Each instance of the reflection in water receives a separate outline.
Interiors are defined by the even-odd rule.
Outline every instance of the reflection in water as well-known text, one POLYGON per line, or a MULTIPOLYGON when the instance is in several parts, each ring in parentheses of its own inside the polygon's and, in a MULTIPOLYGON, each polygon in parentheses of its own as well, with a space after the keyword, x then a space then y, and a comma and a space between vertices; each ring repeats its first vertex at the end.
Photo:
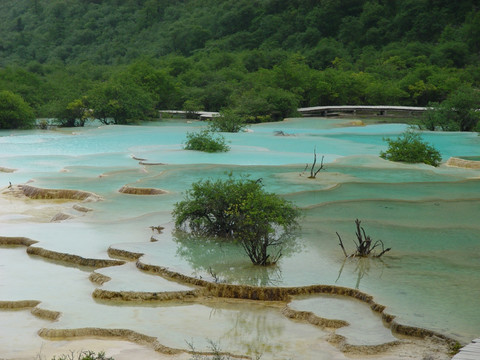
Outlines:
POLYGON ((336 284, 341 276, 345 266, 348 263, 355 263, 355 268, 352 272, 357 274, 355 286, 355 289, 360 289, 360 283, 364 276, 369 274, 369 273, 372 268, 376 271, 381 271, 377 278, 381 278, 384 268, 389 266, 380 258, 356 257, 351 258, 345 258, 339 271, 338 276, 335 282, 336 284))
POLYGON ((234 325, 231 330, 227 331, 224 336, 227 338, 234 338, 238 339, 243 348, 247 349, 247 354, 262 354, 266 352, 274 354, 276 351, 280 350, 281 344, 269 345, 271 339, 279 338, 285 329, 277 323, 270 321, 265 314, 256 314, 244 312, 240 312, 235 314, 231 313, 230 316, 235 317, 234 325), (243 341, 241 335, 248 332, 253 332, 255 341, 243 341))
MULTIPOLYGON (((210 238, 194 236, 182 231, 174 231, 174 239, 178 246, 176 254, 188 261, 194 271, 194 275, 215 282, 226 282, 236 284, 244 284, 258 286, 274 286, 282 283, 282 274, 281 267, 276 265, 270 266, 258 266, 252 264, 239 243, 217 238, 210 238)), ((301 247, 296 236, 292 236, 285 240, 282 252, 283 256, 289 256, 300 249, 301 247)))
POLYGON ((197 309, 189 312, 190 305, 175 315, 189 324, 191 331, 186 339, 190 339, 195 342, 197 348, 201 350, 208 349, 212 341, 223 351, 227 351, 234 354, 247 356, 252 359, 305 359, 326 360, 345 358, 340 355, 340 351, 325 343, 325 338, 330 332, 300 321, 293 321, 281 314, 282 305, 254 301, 217 299, 211 298, 206 307, 197 305, 197 309), (198 322, 192 323, 193 318, 188 316, 203 309, 208 309, 208 318, 204 317, 200 318, 198 322), (186 311, 188 315, 181 315, 186 311))
POLYGON ((227 311, 230 307, 223 304, 212 309, 212 317, 216 316, 226 318, 228 324, 231 324, 231 328, 226 331, 220 338, 220 343, 226 343, 231 342, 233 338, 235 343, 245 350, 247 355, 256 357, 262 354, 267 353, 273 354, 282 350, 282 343, 270 339, 278 339, 285 335, 285 324, 279 322, 272 318, 270 311, 256 312, 252 312, 248 305, 237 306, 238 311, 227 311), (249 336, 244 335, 249 334, 249 336))

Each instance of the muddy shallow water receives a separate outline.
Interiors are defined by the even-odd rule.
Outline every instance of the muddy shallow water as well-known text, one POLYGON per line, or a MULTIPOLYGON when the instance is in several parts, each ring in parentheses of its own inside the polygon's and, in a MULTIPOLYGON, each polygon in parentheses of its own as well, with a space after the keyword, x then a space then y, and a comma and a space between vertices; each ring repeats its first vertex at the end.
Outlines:
MULTIPOLYGON (((402 124, 349 126, 349 121, 311 118, 251 126, 251 132, 225 134, 232 151, 220 155, 182 150, 185 133, 203 127, 201 122, 166 121, 138 126, 110 126, 52 131, 0 131, 0 170, 0 224, 0 358, 32 358, 43 345, 83 337, 127 340, 173 356, 188 348, 187 342, 192 342, 201 350, 208 350, 208 339, 219 342, 223 350, 240 355, 263 354, 262 358, 286 358, 342 359, 350 352, 365 354, 392 351, 408 341, 391 326, 387 315, 395 318, 394 323, 427 330, 465 343, 480 334, 480 316, 477 309, 480 296, 480 249, 478 216, 480 208, 480 170, 460 167, 397 164, 380 159, 377 154, 386 147, 383 137, 399 135, 406 128, 402 124), (289 249, 276 267, 261 268, 253 266, 237 245, 208 240, 197 242, 180 238, 173 232, 170 211, 192 182, 207 178, 224 178, 228 173, 262 179, 267 190, 282 195, 302 208, 301 230, 296 245, 289 249), (290 288, 323 284, 349 288, 373 296, 374 303, 383 306, 371 314, 372 301, 314 294, 274 301, 232 300, 202 282, 239 285, 290 288), (344 259, 335 232, 339 232, 352 252, 355 217, 360 219, 367 232, 375 239, 382 239, 392 250, 379 260, 344 259), (312 162, 314 147, 319 156, 325 155, 326 169, 310 180, 304 164, 312 162), (347 325, 331 328, 317 318, 347 321, 347 325), (149 267, 168 270, 162 274, 142 271, 136 261, 149 267), (285 314, 285 307, 297 311, 295 320, 285 314), (81 190, 82 196, 69 191, 57 192, 44 189, 81 190), (104 289, 111 299, 96 296, 104 289), (298 312, 313 313, 309 320, 298 312), (160 232, 150 226, 165 227, 160 232)), ((444 163, 452 156, 480 156, 480 138, 475 134, 449 133, 426 133, 423 137, 441 151, 444 163)))

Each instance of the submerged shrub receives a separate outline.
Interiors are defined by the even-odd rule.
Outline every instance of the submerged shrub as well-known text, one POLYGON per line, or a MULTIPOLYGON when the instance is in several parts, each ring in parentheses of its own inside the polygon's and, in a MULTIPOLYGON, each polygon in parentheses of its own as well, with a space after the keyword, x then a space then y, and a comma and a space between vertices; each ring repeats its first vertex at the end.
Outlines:
POLYGON ((392 161, 412 163, 423 163, 437 167, 441 161, 441 156, 438 150, 431 145, 423 141, 420 134, 411 130, 409 130, 401 134, 397 139, 385 138, 388 144, 388 149, 384 152, 379 153, 381 158, 392 161))
POLYGON ((199 237, 206 236, 230 238, 240 243, 254 265, 268 265, 275 264, 282 255, 283 247, 292 245, 293 233, 298 226, 297 219, 299 211, 292 203, 272 193, 268 193, 264 190, 260 180, 236 179, 230 177, 226 180, 210 180, 200 181, 192 184, 192 188, 186 192, 185 199, 174 206, 173 215, 177 229, 182 229, 199 237))
POLYGON ((189 150, 194 150, 207 152, 211 153, 216 152, 226 152, 230 149, 226 142, 224 137, 209 130, 206 129, 199 132, 191 132, 186 134, 187 140, 184 149, 189 150))

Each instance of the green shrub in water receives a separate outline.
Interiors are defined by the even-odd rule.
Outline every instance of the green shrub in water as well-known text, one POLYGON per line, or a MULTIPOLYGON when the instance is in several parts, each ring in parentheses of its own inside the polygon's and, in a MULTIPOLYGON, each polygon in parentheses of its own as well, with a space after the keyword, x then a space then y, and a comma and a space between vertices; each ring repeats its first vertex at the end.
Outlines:
POLYGON ((229 147, 226 143, 225 139, 221 134, 216 134, 209 130, 201 130, 203 131, 187 133, 187 140, 184 148, 187 150, 194 150, 207 152, 211 153, 216 152, 225 152, 229 151, 229 147))
POLYGON ((438 150, 431 145, 423 141, 420 134, 410 130, 400 135, 397 139, 385 138, 388 144, 388 149, 384 152, 379 153, 381 158, 392 161, 412 163, 423 163, 437 167, 441 161, 441 156, 438 150))
POLYGON ((240 243, 253 264, 265 266, 275 264, 285 250, 296 245, 294 233, 298 226, 297 218, 300 214, 298 209, 291 203, 275 194, 266 192, 263 188, 261 180, 237 179, 230 177, 226 180, 206 180, 193 183, 191 189, 187 190, 184 200, 176 203, 172 214, 174 218, 177 229, 186 231, 198 237, 206 236, 230 238, 240 243))

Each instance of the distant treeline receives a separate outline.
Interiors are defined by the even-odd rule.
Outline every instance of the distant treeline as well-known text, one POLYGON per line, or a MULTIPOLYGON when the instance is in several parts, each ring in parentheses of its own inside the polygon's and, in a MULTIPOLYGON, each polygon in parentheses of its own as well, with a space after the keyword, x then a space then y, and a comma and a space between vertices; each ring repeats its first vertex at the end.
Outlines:
POLYGON ((363 104, 424 105, 445 100, 449 94, 463 87, 480 87, 480 13, 476 1, 394 0, 292 0, 57 0, 18 0, 1 2, 0 10, 0 89, 22 97, 38 117, 54 117, 64 119, 64 125, 80 125, 93 109, 97 117, 124 123, 156 116, 156 109, 211 110, 232 109, 255 122, 293 115, 296 107, 337 104, 363 104))

